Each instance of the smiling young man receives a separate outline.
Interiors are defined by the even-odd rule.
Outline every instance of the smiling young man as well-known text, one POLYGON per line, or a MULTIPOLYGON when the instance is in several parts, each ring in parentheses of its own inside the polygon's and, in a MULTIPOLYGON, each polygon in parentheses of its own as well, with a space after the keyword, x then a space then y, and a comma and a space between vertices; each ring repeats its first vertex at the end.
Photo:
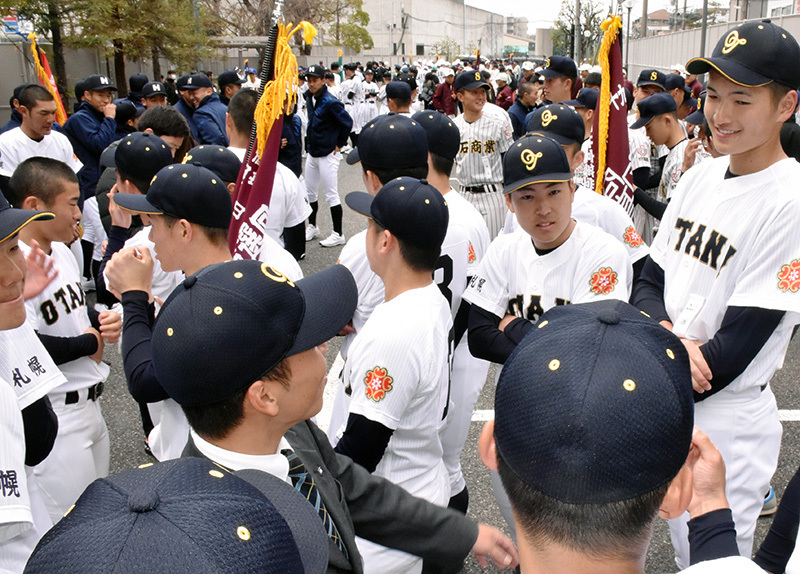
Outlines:
MULTIPOLYGON (((682 177, 665 212, 648 261, 634 291, 633 303, 680 337, 689 352, 695 396, 695 422, 717 445, 726 461, 729 496, 741 555, 750 556, 755 526, 777 462, 782 432, 774 396, 769 386, 770 377, 781 364, 800 310, 799 231, 800 203, 796 190, 800 166, 785 154, 780 143, 780 127, 795 111, 800 72, 794 64, 800 57, 800 48, 790 33, 768 21, 747 23, 729 31, 717 44, 710 58, 694 58, 687 66, 691 73, 710 73, 704 111, 717 150, 725 156, 697 164, 682 177)), ((670 523, 679 566, 688 565, 686 522, 680 518, 670 523)))

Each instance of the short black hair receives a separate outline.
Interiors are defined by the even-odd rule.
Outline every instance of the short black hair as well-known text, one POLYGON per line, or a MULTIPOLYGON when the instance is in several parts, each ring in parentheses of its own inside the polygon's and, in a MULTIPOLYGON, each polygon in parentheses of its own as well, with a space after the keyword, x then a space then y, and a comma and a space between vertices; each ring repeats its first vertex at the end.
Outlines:
POLYGON ((47 205, 51 205, 57 196, 63 192, 63 181, 78 183, 78 179, 74 171, 66 164, 58 160, 45 157, 32 157, 19 164, 10 178, 8 188, 8 199, 12 206, 20 208, 26 198, 32 196, 38 198, 47 205))
POLYGON ((536 86, 531 82, 527 81, 519 84, 517 91, 518 93, 518 97, 522 97, 529 92, 533 91, 536 86))
POLYGON ((593 72, 589 73, 583 81, 583 86, 590 85, 597 86, 601 86, 602 82, 602 77, 601 73, 593 72))
POLYGON ((188 123, 181 113, 176 109, 170 106, 158 106, 147 109, 140 117, 137 124, 138 131, 144 131, 149 128, 157 136, 185 137, 189 136, 191 132, 188 123))
MULTIPOLYGON (((200 229, 210 243, 214 245, 227 245, 228 241, 228 234, 229 228, 212 227, 190 222, 193 225, 200 229)), ((160 214, 158 215, 164 218, 166 227, 171 228, 179 219, 165 214, 160 214)), ((143 193, 146 193, 146 189, 143 193)))
POLYGON ((534 545, 554 543, 585 554, 604 557, 620 557, 628 559, 638 559, 643 548, 647 547, 658 511, 670 485, 669 481, 644 494, 628 500, 602 504, 568 504, 541 493, 518 477, 497 451, 498 470, 503 485, 509 497, 515 516, 526 537, 534 545))
POLYGON ((145 195, 149 189, 150 183, 152 181, 152 177, 148 178, 140 174, 130 174, 126 173, 117 167, 117 172, 120 178, 124 181, 130 181, 137 189, 141 193, 145 195))
POLYGON ((24 106, 30 110, 37 105, 38 102, 43 101, 54 101, 53 95, 41 85, 30 85, 22 90, 17 98, 19 105, 24 106))
POLYGON ((383 186, 393 179, 404 176, 419 179, 423 179, 427 177, 428 171, 428 165, 426 164, 409 168, 401 167, 397 167, 385 169, 376 168, 366 165, 362 162, 362 168, 364 172, 369 171, 374 172, 383 186))
MULTIPOLYGON (((197 433, 203 437, 214 439, 220 439, 224 438, 241 423, 244 417, 244 400, 249 387, 228 398, 211 404, 190 406, 182 404, 182 409, 190 425, 197 433)), ((283 360, 262 378, 275 380, 285 387, 289 387, 291 375, 291 371, 286 360, 283 360)))
MULTIPOLYGON (((395 236, 398 242, 401 255, 406 263, 412 270, 420 272, 433 272, 436 268, 441 252, 441 248, 432 249, 415 246, 395 236)), ((382 232, 386 229, 376 222, 374 222, 379 232, 382 232)))
POLYGON ((230 116, 237 131, 243 134, 249 134, 251 130, 258 101, 258 94, 255 90, 249 89, 240 89, 230 100, 227 111, 230 116))
POLYGON ((455 160, 454 158, 447 158, 429 151, 431 160, 432 167, 435 172, 445 175, 449 177, 451 175, 455 160))

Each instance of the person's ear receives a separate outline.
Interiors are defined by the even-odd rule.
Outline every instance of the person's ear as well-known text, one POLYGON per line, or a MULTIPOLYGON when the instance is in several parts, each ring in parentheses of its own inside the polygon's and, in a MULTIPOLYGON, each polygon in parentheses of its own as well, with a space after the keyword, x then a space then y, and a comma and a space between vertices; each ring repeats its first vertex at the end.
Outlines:
POLYGON ((227 184, 227 188, 228 190, 230 195, 233 196, 235 190, 236 184, 235 182, 230 182, 227 184))
POLYGON ((791 90, 782 98, 779 104, 779 111, 782 122, 786 121, 796 110, 798 101, 798 95, 796 90, 791 90))
POLYGON ((511 198, 512 195, 513 194, 509 193, 504 195, 505 202, 508 209, 513 213, 515 213, 515 212, 511 198))
POLYGON ((245 397, 245 412, 248 407, 260 413, 271 416, 275 416, 279 413, 280 407, 278 398, 277 387, 281 385, 279 382, 264 378, 254 381, 247 390, 245 397))
POLYGON ((364 180, 367 187, 367 191, 372 195, 376 195, 381 188, 382 184, 380 180, 376 174, 372 170, 367 170, 364 174, 364 180))
POLYGON ((178 231, 181 239, 185 242, 189 242, 192 238, 194 233, 193 224, 185 219, 179 219, 174 225, 179 227, 178 231))
POLYGON ((143 129, 143 133, 147 133, 154 134, 153 129, 149 127, 144 130, 143 129))
POLYGON ((585 157, 585 151, 581 150, 574 154, 572 159, 571 166, 570 166, 573 173, 579 166, 583 164, 585 157))
POLYGON ((480 435, 478 448, 480 457, 485 466, 491 470, 496 471, 498 470, 496 446, 494 435, 494 419, 486 422, 480 435))
POLYGON ((40 199, 32 195, 25 198, 22 203, 20 207, 21 209, 32 210, 36 211, 44 209, 44 203, 40 199))
POLYGON ((679 517, 686 511, 692 499, 693 489, 693 474, 689 462, 687 461, 670 483, 666 494, 659 508, 659 516, 664 519, 670 519, 679 517))

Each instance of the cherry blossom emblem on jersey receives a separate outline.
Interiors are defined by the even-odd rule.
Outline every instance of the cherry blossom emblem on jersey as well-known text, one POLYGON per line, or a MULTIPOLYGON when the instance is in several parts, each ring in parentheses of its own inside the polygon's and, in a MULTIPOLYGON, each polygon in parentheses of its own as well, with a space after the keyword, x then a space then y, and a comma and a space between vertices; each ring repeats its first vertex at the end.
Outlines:
POLYGON ((392 390, 393 378, 388 375, 388 370, 377 366, 368 372, 364 380, 366 385, 366 396, 373 401, 378 402, 385 398, 386 394, 392 390))
POLYGON ((612 292, 618 282, 617 275, 610 267, 603 267, 593 274, 590 283, 592 293, 603 295, 606 295, 612 292))
POLYGON ((476 253, 474 249, 473 245, 470 240, 468 247, 468 263, 474 263, 476 260, 476 253))
POLYGON ((624 242, 634 248, 641 246, 643 242, 641 238, 636 229, 632 226, 628 226, 625 231, 623 237, 624 242))
POLYGON ((790 291, 794 293, 800 290, 800 259, 795 259, 789 264, 782 266, 781 270, 778 274, 778 286, 783 292, 790 291))

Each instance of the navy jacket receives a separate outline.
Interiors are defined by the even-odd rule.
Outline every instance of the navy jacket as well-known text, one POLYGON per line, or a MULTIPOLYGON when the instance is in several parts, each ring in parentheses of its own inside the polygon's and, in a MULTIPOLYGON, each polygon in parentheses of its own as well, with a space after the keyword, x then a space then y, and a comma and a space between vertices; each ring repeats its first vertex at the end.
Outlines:
POLYGON ((22 118, 21 114, 15 109, 12 109, 11 113, 10 120, 0 128, 0 133, 4 133, 11 130, 21 126, 22 118))
POLYGON ((311 157, 323 157, 332 153, 337 146, 341 148, 345 145, 353 124, 351 116, 346 112, 342 103, 327 91, 327 87, 323 85, 318 97, 314 97, 309 90, 305 95, 307 107, 308 123, 306 141, 306 148, 311 157))
POLYGON ((508 110, 509 115, 512 123, 514 140, 519 139, 527 131, 526 122, 526 117, 533 109, 526 106, 518 99, 517 99, 508 110))
POLYGON ((127 99, 133 103, 137 108, 141 109, 145 109, 142 101, 141 94, 137 92, 129 91, 127 97, 127 99))
POLYGON ((195 109, 186 104, 186 103, 183 99, 179 97, 178 101, 172 106, 181 113, 186 120, 191 132, 192 137, 196 143, 199 143, 197 129, 194 120, 194 115, 195 109))
POLYGON ((287 140, 287 145, 279 150, 278 161, 293 171, 298 178, 302 175, 302 137, 301 133, 302 127, 300 119, 295 113, 284 115, 281 138, 287 140))
POLYGON ((78 173, 81 195, 82 199, 94 196, 96 185, 101 173, 99 166, 100 155, 109 144, 120 137, 116 135, 117 123, 113 117, 106 117, 87 102, 82 102, 77 111, 64 124, 63 131, 72 144, 74 153, 83 164, 83 168, 78 173))
POLYGON ((195 110, 193 117, 199 139, 197 143, 202 144, 214 144, 226 147, 230 144, 226 133, 226 118, 227 106, 221 102, 217 94, 211 94, 203 99, 195 110))

